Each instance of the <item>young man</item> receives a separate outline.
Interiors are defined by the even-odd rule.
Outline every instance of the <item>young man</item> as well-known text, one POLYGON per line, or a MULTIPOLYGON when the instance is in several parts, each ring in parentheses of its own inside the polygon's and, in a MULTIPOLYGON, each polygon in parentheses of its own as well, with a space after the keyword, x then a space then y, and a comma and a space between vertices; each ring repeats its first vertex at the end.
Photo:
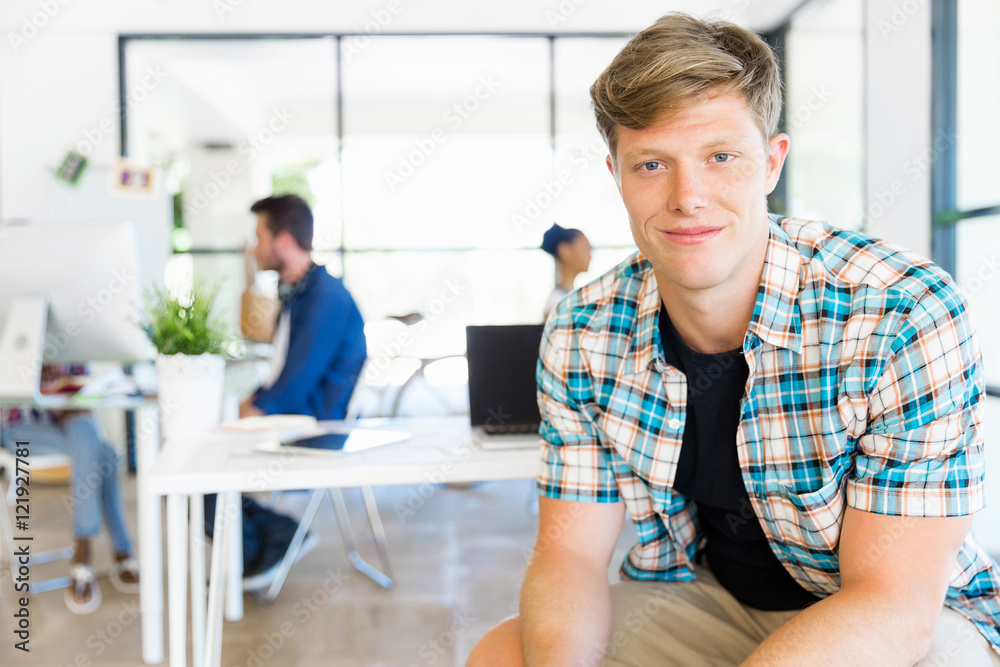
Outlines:
MULTIPOLYGON (((342 282, 312 262, 313 216, 307 203, 295 194, 266 198, 253 204, 250 211, 257 214, 255 255, 260 269, 278 271, 282 308, 274 339, 274 355, 266 383, 240 405, 240 417, 270 414, 292 414, 311 415, 320 420, 345 419, 347 405, 367 355, 362 316, 342 282)), ((269 584, 293 537, 297 522, 266 508, 244 495, 243 503, 244 589, 256 590, 269 584)), ((205 497, 206 531, 210 535, 214 525, 215 495, 205 497)), ((303 543, 299 558, 315 546, 315 537, 310 534, 303 543)))
POLYGON ((609 146, 608 164, 624 201, 639 252, 598 280, 567 296, 547 322, 538 372, 543 457, 538 539, 522 588, 520 615, 489 632, 472 653, 469 665, 688 665, 921 664, 1000 665, 1000 570, 969 534, 972 513, 983 507, 983 374, 981 357, 964 301, 949 276, 925 259, 859 233, 837 230, 824 223, 769 217, 764 199, 777 182, 790 140, 776 129, 782 99, 777 62, 762 39, 731 24, 668 14, 631 41, 590 89, 599 126, 609 146), (620 569, 626 580, 609 587, 606 573, 627 509, 640 539, 620 569))

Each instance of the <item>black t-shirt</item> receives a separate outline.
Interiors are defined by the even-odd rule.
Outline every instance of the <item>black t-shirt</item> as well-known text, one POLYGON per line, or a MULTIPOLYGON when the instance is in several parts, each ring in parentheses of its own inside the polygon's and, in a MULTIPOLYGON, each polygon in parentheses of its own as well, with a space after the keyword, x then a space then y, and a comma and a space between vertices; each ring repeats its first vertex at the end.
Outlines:
POLYGON ((680 338, 661 302, 659 323, 665 361, 686 374, 688 388, 685 430, 673 488, 695 501, 702 532, 706 539, 705 553, 708 565, 721 584, 740 602, 758 609, 771 611, 800 609, 820 599, 800 586, 780 563, 772 551, 750 502, 739 466, 736 438, 740 415, 740 406, 749 372, 742 350, 737 349, 718 354, 703 354, 691 350, 680 338))

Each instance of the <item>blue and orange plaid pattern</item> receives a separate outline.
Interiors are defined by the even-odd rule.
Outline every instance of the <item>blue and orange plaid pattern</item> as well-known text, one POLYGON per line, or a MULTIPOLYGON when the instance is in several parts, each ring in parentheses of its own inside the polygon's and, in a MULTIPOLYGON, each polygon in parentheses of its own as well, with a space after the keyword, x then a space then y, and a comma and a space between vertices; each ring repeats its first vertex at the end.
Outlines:
MULTIPOLYGON (((822 597, 839 590, 838 540, 845 506, 888 515, 931 517, 967 515, 984 507, 983 413, 985 396, 981 353, 964 300, 949 276, 926 259, 865 235, 812 221, 772 217, 761 283, 743 349, 751 373, 743 400, 736 445, 751 506, 732 520, 759 520, 778 559, 803 587, 822 597)), ((711 391, 711 377, 688 378, 663 360, 658 321, 661 301, 650 262, 637 252, 606 275, 565 297, 546 322, 537 371, 542 443, 538 489, 544 496, 576 501, 625 502, 639 538, 620 569, 623 576, 636 580, 694 580, 693 561, 701 536, 693 501, 671 490, 685 427, 687 391, 711 391)), ((973 621, 997 651, 1000 646, 1000 569, 969 534, 959 552, 945 603, 973 621)))

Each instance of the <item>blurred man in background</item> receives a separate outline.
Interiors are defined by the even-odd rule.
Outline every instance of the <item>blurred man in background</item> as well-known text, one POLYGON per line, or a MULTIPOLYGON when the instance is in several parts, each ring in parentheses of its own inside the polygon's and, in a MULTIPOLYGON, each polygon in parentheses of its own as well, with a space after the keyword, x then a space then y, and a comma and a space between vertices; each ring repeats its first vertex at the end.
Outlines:
MULTIPOLYGON (((342 282, 312 261, 313 216, 308 204, 295 194, 265 198, 253 204, 250 211, 257 214, 255 253, 259 269, 276 271, 279 276, 279 297, 282 307, 273 341, 274 350, 268 375, 263 385, 240 405, 240 417, 280 414, 308 415, 320 420, 345 419, 347 406, 367 355, 363 318, 342 282)), ((293 537, 298 522, 243 496, 244 590, 257 590, 269 584, 293 537)), ((210 536, 214 526, 216 498, 205 496, 206 531, 210 536)), ((315 547, 317 537, 309 532, 298 553, 299 559, 315 547)))

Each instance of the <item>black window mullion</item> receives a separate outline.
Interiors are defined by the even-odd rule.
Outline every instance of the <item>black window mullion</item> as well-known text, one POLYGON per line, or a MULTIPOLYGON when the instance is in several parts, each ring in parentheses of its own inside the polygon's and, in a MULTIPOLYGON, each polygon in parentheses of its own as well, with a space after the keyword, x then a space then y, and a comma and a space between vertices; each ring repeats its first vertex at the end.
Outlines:
MULTIPOLYGON (((934 153, 931 176, 931 213, 932 221, 940 219, 943 213, 953 211, 957 208, 957 147, 954 139, 957 135, 957 4, 948 0, 933 0, 932 9, 932 143, 939 137, 946 138, 941 142, 942 148, 934 153)), ((932 224, 932 259, 954 277, 957 261, 956 226, 954 222, 943 224, 932 224)))

